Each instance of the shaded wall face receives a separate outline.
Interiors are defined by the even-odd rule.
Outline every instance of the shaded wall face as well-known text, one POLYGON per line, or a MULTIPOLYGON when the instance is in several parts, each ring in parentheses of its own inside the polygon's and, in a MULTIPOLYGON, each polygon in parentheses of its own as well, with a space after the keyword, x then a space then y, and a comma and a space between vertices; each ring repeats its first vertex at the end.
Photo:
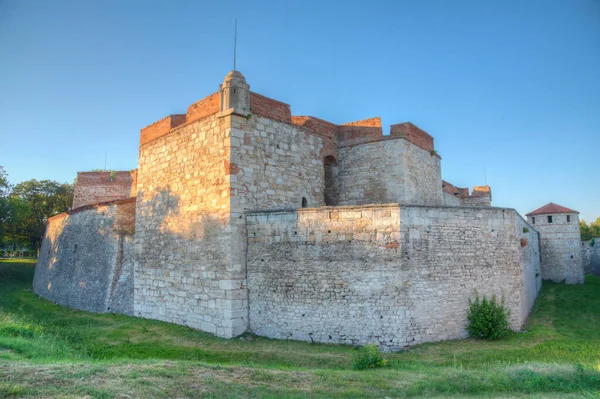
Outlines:
MULTIPOLYGON (((520 316, 520 320, 521 325, 526 322, 542 284, 541 263, 541 258, 539 244, 539 233, 519 215, 516 213, 515 234, 518 239, 519 256, 519 260, 521 267, 521 273, 520 273, 522 285, 520 292, 521 303, 520 316)), ((509 294, 514 295, 515 293, 509 294)))
POLYGON ((600 236, 591 240, 582 241, 581 245, 582 245, 581 249, 583 266, 585 273, 590 273, 596 275, 600 275, 600 236))
MULTIPOLYGON (((515 211, 501 209, 479 210, 460 208, 439 208, 390 205, 346 208, 253 213, 247 215, 248 231, 248 269, 250 304, 250 329, 259 335, 323 342, 357 344, 376 342, 385 349, 394 350, 417 343, 465 337, 467 302, 476 288, 481 295, 505 294, 507 303, 512 311, 511 322, 513 328, 520 329, 538 290, 532 270, 536 268, 535 257, 522 254, 515 211)), ((530 247, 535 252, 537 244, 533 239, 530 247)))
POLYGON ((105 312, 110 311, 127 314, 133 314, 133 250, 132 229, 133 217, 124 217, 125 214, 133 215, 135 211, 135 202, 129 202, 124 204, 114 204, 97 207, 70 214, 62 214, 49 220, 36 267, 33 287, 37 294, 59 304, 92 312, 105 312))
POLYGON ((389 139, 381 141, 354 146, 343 147, 339 148, 339 169, 338 180, 340 200, 339 205, 353 205, 394 202, 405 204, 443 205, 440 161, 438 157, 423 149, 403 139, 389 139))
POLYGON ((137 170, 131 171, 107 172, 79 172, 74 189, 74 196, 72 209, 76 209, 83 206, 103 202, 125 199, 136 196, 136 190, 137 170))
POLYGON ((135 252, 136 258, 134 304, 136 315, 186 325, 225 337, 236 336, 247 329, 247 306, 244 264, 237 258, 239 251, 232 248, 230 220, 230 183, 237 167, 231 162, 229 149, 231 137, 230 117, 220 118, 212 116, 180 127, 163 136, 140 147, 135 252))
POLYGON ((583 265, 581 255, 581 241, 579 221, 577 214, 570 214, 570 221, 567 221, 567 214, 544 214, 542 215, 529 216, 528 220, 536 230, 540 233, 541 250, 541 262, 542 278, 548 280, 559 282, 563 281, 570 284, 579 284, 584 282, 583 265), (549 221, 548 217, 552 217, 552 222, 549 221), (535 223, 532 222, 535 216, 535 223))

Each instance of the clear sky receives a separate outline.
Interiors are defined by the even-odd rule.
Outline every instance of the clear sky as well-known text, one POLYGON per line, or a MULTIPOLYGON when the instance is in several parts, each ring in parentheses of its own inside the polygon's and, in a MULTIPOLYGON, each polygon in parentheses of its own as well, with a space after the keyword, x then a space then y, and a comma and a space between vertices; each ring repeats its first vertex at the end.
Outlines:
POLYGON ((600 214, 600 0, 474 1, 268 1, 0 0, 0 160, 13 184, 30 178, 72 181, 78 172, 104 167, 106 152, 108 169, 125 170, 137 168, 139 129, 171 113, 184 113, 190 104, 217 90, 219 84, 232 67, 233 21, 238 17, 238 67, 254 91, 290 104, 294 115, 311 115, 339 123, 381 115, 386 132, 393 123, 410 121, 433 135, 442 160, 443 178, 457 186, 491 185, 494 205, 515 208, 523 214, 551 201, 580 211, 582 219, 595 220, 600 214))

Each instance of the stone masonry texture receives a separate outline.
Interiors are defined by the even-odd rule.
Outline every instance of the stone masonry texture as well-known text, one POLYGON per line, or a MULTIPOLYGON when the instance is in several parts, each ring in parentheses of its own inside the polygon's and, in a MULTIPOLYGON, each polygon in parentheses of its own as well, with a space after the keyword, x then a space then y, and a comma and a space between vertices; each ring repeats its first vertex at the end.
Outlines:
POLYGON ((59 304, 92 312, 113 312, 133 315, 133 235, 135 212, 135 200, 124 200, 80 208, 75 211, 58 215, 49 220, 37 263, 33 286, 36 293, 59 304))
POLYGON ((526 320, 541 284, 537 233, 531 228, 525 233, 523 227, 529 226, 514 210, 491 208, 420 207, 391 204, 354 207, 341 207, 288 211, 254 212, 248 214, 248 281, 250 300, 250 329, 257 334, 275 338, 360 345, 375 342, 385 350, 397 350, 405 346, 425 342, 466 337, 466 308, 476 289, 482 295, 504 295, 511 312, 511 326, 518 330, 526 320), (529 242, 524 248, 520 242, 524 237, 529 242))
POLYGON ((571 284, 580 284, 584 282, 584 275, 581 248, 581 240, 579 220, 577 212, 569 214, 536 214, 528 217, 528 221, 540 234, 541 258, 541 268, 542 278, 556 282, 565 282, 571 284), (571 221, 566 221, 568 215, 571 221))
POLYGON ((589 273, 597 275, 600 275, 600 237, 597 237, 591 240, 582 241, 581 246, 582 259, 584 271, 585 273, 589 273))
POLYGON ((170 115, 140 130, 139 168, 131 172, 80 172, 75 190, 74 210, 49 219, 33 286, 38 294, 63 305, 96 312, 111 311, 180 324, 230 338, 248 331, 267 337, 356 345, 376 342, 383 350, 397 350, 417 343, 465 337, 466 308, 476 289, 482 295, 504 295, 510 308, 512 328, 519 329, 526 320, 541 285, 540 249, 570 245, 571 235, 561 232, 552 246, 512 209, 492 208, 490 187, 459 188, 441 180, 441 159, 435 150, 433 137, 410 122, 395 124, 385 136, 379 116, 338 125, 312 116, 292 116, 290 105, 253 92, 238 70, 228 74, 218 91, 190 105, 185 113, 170 115))

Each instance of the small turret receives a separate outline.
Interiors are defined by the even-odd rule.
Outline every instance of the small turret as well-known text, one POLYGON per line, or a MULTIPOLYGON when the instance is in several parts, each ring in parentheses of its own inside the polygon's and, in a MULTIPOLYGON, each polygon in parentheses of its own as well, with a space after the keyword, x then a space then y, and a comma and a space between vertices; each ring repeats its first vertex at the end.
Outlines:
POLYGON ((223 82, 220 86, 220 110, 222 115, 235 114, 245 116, 250 113, 250 100, 249 102, 250 87, 243 76, 239 71, 233 70, 227 74, 223 82))

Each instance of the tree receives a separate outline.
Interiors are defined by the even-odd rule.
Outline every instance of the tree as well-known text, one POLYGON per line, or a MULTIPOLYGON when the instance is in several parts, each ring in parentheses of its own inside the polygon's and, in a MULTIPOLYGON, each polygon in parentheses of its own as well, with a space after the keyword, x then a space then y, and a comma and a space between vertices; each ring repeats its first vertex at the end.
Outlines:
POLYGON ((21 245, 27 243, 33 250, 39 250, 42 238, 45 231, 46 222, 49 217, 61 213, 70 209, 73 198, 73 185, 66 183, 59 183, 55 181, 46 180, 38 181, 33 179, 18 184, 12 189, 9 204, 12 209, 12 215, 7 226, 8 239, 11 243, 21 245))
POLYGON ((0 166, 0 243, 2 243, 5 232, 5 226, 9 219, 10 215, 10 205, 8 200, 11 189, 11 187, 8 181, 8 175, 2 166, 0 166))
POLYGON ((586 223, 585 220, 581 220, 580 222, 581 240, 585 241, 589 240, 595 237, 600 237, 600 217, 598 217, 595 222, 586 223))

